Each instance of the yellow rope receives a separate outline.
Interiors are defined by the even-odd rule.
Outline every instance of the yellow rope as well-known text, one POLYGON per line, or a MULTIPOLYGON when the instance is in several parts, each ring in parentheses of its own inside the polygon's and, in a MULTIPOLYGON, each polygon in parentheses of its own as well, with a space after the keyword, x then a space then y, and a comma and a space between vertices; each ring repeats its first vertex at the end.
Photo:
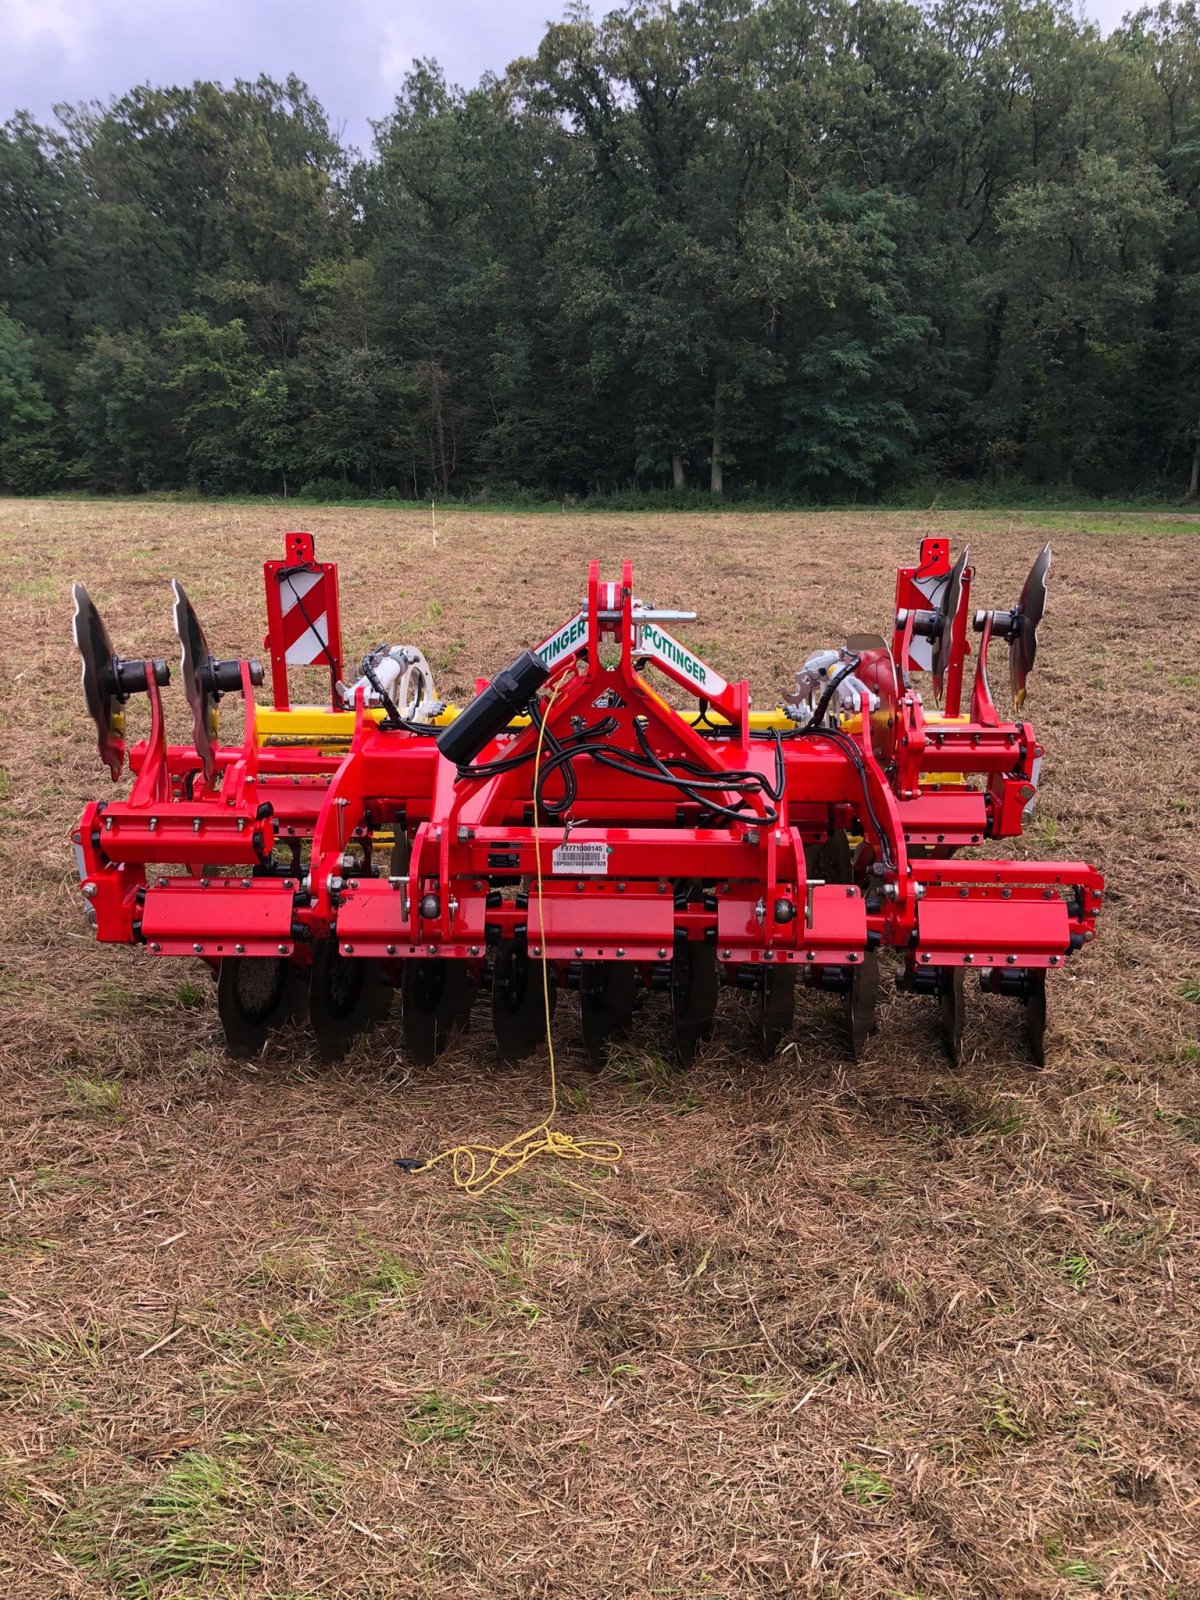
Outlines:
MULTIPOLYGON (((615 1165, 624 1157, 622 1147, 612 1140, 578 1139, 552 1125, 558 1109, 558 1087, 551 1023, 549 962, 542 956, 543 995, 550 1078, 550 1106, 543 1120, 498 1147, 476 1141, 450 1147, 424 1163, 418 1170, 424 1172, 447 1160, 451 1161, 454 1186, 468 1193, 481 1194, 500 1184, 538 1157, 546 1154, 562 1160, 615 1165)), ((540 843, 539 809, 536 802, 536 775, 540 772, 545 730, 558 690, 557 685, 551 690, 539 728, 535 758, 535 800, 533 816, 539 937, 543 953, 546 949, 543 901, 543 878, 540 843)))

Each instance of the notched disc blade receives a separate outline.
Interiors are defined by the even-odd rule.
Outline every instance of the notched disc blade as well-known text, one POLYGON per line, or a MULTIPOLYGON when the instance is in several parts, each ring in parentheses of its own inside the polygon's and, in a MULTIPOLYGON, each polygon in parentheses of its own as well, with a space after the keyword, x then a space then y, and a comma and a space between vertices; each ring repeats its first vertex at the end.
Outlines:
POLYGON ((773 1057, 790 1034, 793 1028, 797 972, 792 964, 777 966, 764 966, 762 985, 758 994, 758 1023, 759 1043, 764 1059, 773 1057))
POLYGON ((456 1031, 465 1030, 476 991, 466 961, 436 958, 418 958, 404 962, 401 984, 403 999, 403 1034, 406 1053, 415 1064, 429 1064, 447 1047, 456 1031))
POLYGON ((218 734, 218 713, 216 697, 205 680, 203 671, 213 659, 205 635, 196 613, 178 580, 171 580, 174 599, 174 624, 181 648, 181 668, 184 691, 193 715, 193 741, 202 765, 206 781, 211 784, 215 771, 214 749, 218 734))
POLYGON ((876 1031, 876 1012, 879 984, 878 956, 873 952, 865 952, 860 965, 847 969, 848 980, 844 995, 844 1007, 849 1051, 853 1060, 861 1060, 869 1036, 876 1031))
POLYGON ((1045 1037, 1047 1021, 1046 986, 1046 973, 1044 969, 1029 969, 1025 1001, 1026 1013, 1026 1030, 1030 1053, 1031 1065, 1038 1069, 1044 1068, 1046 1062, 1045 1047, 1045 1037))
POLYGON ((115 782, 119 778, 125 758, 125 721, 123 700, 113 693, 108 681, 115 652, 100 614, 83 584, 75 583, 72 588, 74 607, 72 633, 82 661, 81 677, 86 707, 96 727, 99 753, 115 782))
POLYGON ((589 1067, 597 1070, 605 1064, 610 1044, 628 1037, 631 1030, 639 980, 636 965, 625 961, 592 961, 584 963, 579 996, 582 1035, 589 1067))
POLYGON ((943 1041, 951 1063, 955 1066, 961 1065, 963 1057, 963 1038, 965 1014, 965 1001, 964 990, 965 968, 944 968, 939 971, 939 986, 938 990, 943 1041))
POLYGON ((391 993, 386 984, 382 965, 371 958, 344 957, 333 940, 321 940, 315 945, 309 984, 309 1018, 319 1053, 324 1060, 333 1061, 344 1055, 358 1035, 375 1027, 385 1018, 390 1007, 391 993))
POLYGON ((1039 625, 1045 612, 1048 573, 1052 562, 1051 546, 1046 544, 1035 560, 1024 584, 1017 610, 1017 617, 1009 648, 1010 678, 1014 708, 1019 711, 1026 697, 1028 677, 1036 658, 1039 625))
POLYGON ((691 1065, 700 1044, 712 1035, 719 985, 716 951, 712 946, 703 943, 681 940, 676 944, 671 974, 671 1003, 674 1046, 680 1063, 685 1066, 691 1065))
POLYGON ((492 994, 493 1033, 500 1058, 505 1064, 514 1065, 536 1050, 546 1039, 547 981, 550 1014, 555 1011, 557 991, 553 970, 544 973, 544 963, 530 959, 523 940, 504 940, 498 945, 493 973, 492 994))
POLYGON ((270 1030, 288 1020, 291 1009, 289 964, 286 959, 275 957, 235 957, 222 959, 217 980, 217 1006, 225 1037, 227 1053, 234 1058, 245 1059, 259 1055, 270 1030))
POLYGON ((939 605, 941 624, 939 631, 933 642, 931 669, 935 693, 939 701, 942 695, 945 675, 951 659, 953 628, 961 605, 963 573, 969 562, 969 547, 964 547, 953 567, 939 605))

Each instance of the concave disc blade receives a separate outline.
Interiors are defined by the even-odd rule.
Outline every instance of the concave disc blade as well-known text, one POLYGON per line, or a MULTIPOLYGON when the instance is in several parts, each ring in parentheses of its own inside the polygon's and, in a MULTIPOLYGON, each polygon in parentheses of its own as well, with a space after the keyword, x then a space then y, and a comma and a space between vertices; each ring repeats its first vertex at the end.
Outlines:
POLYGON ((639 982, 637 967, 629 961, 584 962, 579 995, 581 1030, 589 1067, 597 1070, 605 1064, 610 1044, 629 1037, 639 982))
POLYGON ((536 1050, 546 1039, 547 983, 550 1015, 555 1012, 557 993, 553 970, 544 972, 544 963, 529 959, 524 940, 504 940, 498 945, 493 973, 492 994, 493 1033, 500 1058, 505 1064, 514 1065, 536 1050))
POLYGON ((1028 677, 1036 658, 1039 625, 1045 610, 1048 574, 1052 560, 1051 548, 1048 543, 1037 556, 1026 579, 1017 608, 1017 619, 1010 643, 1010 679, 1014 708, 1020 711, 1026 696, 1028 677))
POLYGON ((1026 1029, 1032 1066, 1039 1069, 1045 1067, 1045 1036, 1047 1020, 1046 989, 1046 973, 1044 969, 1030 969, 1027 980, 1027 989, 1025 1001, 1026 1013, 1026 1029))
POLYGON ((222 959, 217 982, 217 1005, 229 1056, 241 1059, 258 1056, 270 1030, 289 1019, 292 999, 288 960, 276 957, 235 957, 222 959))
POLYGON ((206 782, 211 783, 215 772, 214 744, 217 738, 218 718, 216 698, 203 675, 212 657, 204 632, 195 611, 178 580, 171 580, 174 597, 174 624, 181 648, 181 667, 184 692, 193 714, 193 741, 203 768, 206 782))
POLYGON ((373 1028, 387 1016, 391 995, 385 983, 382 965, 370 958, 344 957, 333 940, 322 940, 315 944, 309 984, 309 1019, 319 1052, 324 1060, 334 1061, 343 1056, 358 1035, 373 1028))
POLYGON ((956 1066, 961 1064, 963 1057, 963 1035, 965 1015, 964 968, 944 968, 939 971, 939 999, 943 1041, 951 1063, 956 1066))
POLYGON ((430 1064, 449 1044, 456 1030, 465 1029, 476 991, 466 961, 438 958, 408 959, 404 964, 401 984, 403 999, 403 1031, 406 1053, 416 1064, 430 1064))
POLYGON ((72 588, 74 607, 72 633, 82 661, 81 677, 86 707, 96 727, 99 753, 114 781, 118 779, 124 763, 125 750, 123 701, 112 693, 107 681, 114 658, 113 648, 101 616, 83 584, 75 583, 72 588))
POLYGON ((964 547, 952 570, 946 587, 942 595, 939 610, 941 620, 939 632, 933 641, 932 662, 931 668, 935 694, 939 701, 942 695, 945 675, 951 658, 953 629, 961 603, 963 573, 969 562, 969 547, 964 547))
POLYGON ((875 1019, 879 985, 878 956, 873 952, 865 952, 861 964, 847 969, 847 984, 844 995, 844 1009, 849 1050, 853 1060, 861 1060, 869 1036, 876 1031, 875 1019))
POLYGON ((712 1035, 719 985, 716 951, 712 946, 703 943, 680 940, 675 947, 671 976, 671 1002, 674 1045, 680 1064, 690 1066, 701 1043, 712 1035))
POLYGON ((797 971, 790 963, 779 966, 763 966, 762 985, 758 994, 759 1045, 764 1059, 772 1058, 793 1029, 797 971))

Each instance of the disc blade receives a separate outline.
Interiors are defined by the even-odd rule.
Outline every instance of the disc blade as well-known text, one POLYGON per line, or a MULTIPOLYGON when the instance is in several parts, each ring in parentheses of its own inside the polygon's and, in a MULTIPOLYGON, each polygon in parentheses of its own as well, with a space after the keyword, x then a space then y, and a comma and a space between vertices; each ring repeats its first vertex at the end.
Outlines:
POLYGON ((172 580, 174 599, 174 623, 181 649, 181 668, 184 692, 193 715, 193 742, 200 758, 206 781, 211 784, 215 771, 214 746, 217 738, 218 715, 216 698, 205 679, 204 670, 212 658, 202 626, 179 580, 172 580))
POLYGON ((289 1020, 292 999, 288 960, 275 957, 234 957, 222 959, 217 980, 217 1006, 225 1037, 227 1053, 238 1060, 259 1055, 270 1030, 289 1020))
POLYGON ((1017 608, 1016 621, 1009 647, 1010 679, 1014 708, 1019 711, 1026 697, 1028 677, 1036 658, 1039 626, 1045 611, 1048 575, 1052 562, 1051 546, 1046 544, 1035 560, 1025 582, 1017 608))
POLYGON ((556 984, 553 970, 544 971, 544 963, 529 959, 524 940, 503 940, 497 948, 492 983, 492 1016, 494 1037, 501 1060, 508 1065, 515 1065, 537 1049, 546 1039, 547 1001, 552 1016, 556 1005, 556 984))
POLYGON ((861 964, 849 969, 847 985, 844 996, 844 1004, 848 1044, 852 1060, 861 1060, 869 1036, 874 1033, 879 984, 878 958, 874 952, 864 952, 861 964))
POLYGON ((691 1065, 701 1042, 711 1037, 719 988, 716 951, 711 945, 681 940, 676 944, 671 974, 671 1000, 674 1047, 680 1063, 685 1066, 691 1065))
POLYGON ((932 664, 931 669, 935 694, 939 701, 942 695, 945 675, 951 660, 954 625, 961 605, 963 573, 969 562, 969 547, 964 547, 952 570, 939 604, 940 628, 933 641, 932 664))
POLYGON ((315 945, 309 984, 309 1018, 319 1053, 324 1060, 333 1061, 344 1055, 358 1035, 373 1028, 385 1018, 390 1007, 391 991, 386 987, 382 965, 372 959, 344 957, 333 940, 321 940, 315 945))
POLYGON ((963 1038, 965 1009, 964 984, 965 968, 941 968, 939 975, 939 1000, 943 1041, 951 1063, 955 1066, 961 1065, 963 1057, 963 1038))
POLYGON ((1046 1063, 1045 1038, 1047 1019, 1046 992, 1046 973, 1044 969, 1030 969, 1027 980, 1027 989, 1025 1001, 1026 1013, 1026 1030, 1030 1053, 1031 1065, 1038 1069, 1044 1068, 1046 1063))
POLYGON ((795 966, 786 964, 782 966, 764 966, 762 986, 758 995, 759 1044, 764 1059, 772 1058, 792 1031, 793 1025, 797 974, 795 966))
POLYGON ((592 961, 584 963, 579 996, 581 1029, 589 1067, 597 1070, 606 1063, 610 1045, 629 1036, 638 989, 638 972, 634 963, 623 961, 592 961))
POLYGON ((403 1000, 402 1027, 406 1053, 414 1063, 429 1065, 447 1046, 456 1032, 466 1027, 476 991, 466 961, 438 958, 409 959, 404 963, 401 984, 403 1000))
POLYGON ((72 626, 73 638, 81 658, 81 677, 86 707, 96 727, 98 750, 114 781, 119 778, 125 758, 125 728, 124 701, 112 692, 108 679, 115 653, 100 613, 83 585, 76 582, 72 588, 74 607, 72 626))

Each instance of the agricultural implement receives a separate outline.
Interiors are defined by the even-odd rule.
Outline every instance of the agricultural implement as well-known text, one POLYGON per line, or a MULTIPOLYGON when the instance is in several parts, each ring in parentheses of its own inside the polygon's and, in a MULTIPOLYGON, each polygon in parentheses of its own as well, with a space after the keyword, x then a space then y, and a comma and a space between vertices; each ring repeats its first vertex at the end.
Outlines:
POLYGON ((951 564, 948 540, 925 538, 916 565, 899 570, 890 638, 861 633, 806 660, 792 695, 771 711, 752 710, 747 682, 729 682, 669 631, 694 617, 641 602, 627 562, 614 582, 592 562, 580 609, 457 708, 438 701, 429 664, 415 647, 378 645, 351 675, 344 667, 336 564, 318 561, 309 535, 291 533, 283 559, 264 563, 272 704, 256 703, 266 675, 258 660, 217 657, 182 586, 173 584, 182 684, 192 722, 187 743, 169 743, 163 715, 168 663, 121 658, 86 590, 76 584, 74 632, 100 755, 115 781, 131 767, 129 798, 90 803, 74 835, 82 889, 101 941, 138 945, 151 957, 197 957, 211 967, 228 1050, 258 1053, 272 1028, 306 1016, 321 1055, 333 1059, 397 1008, 407 1058, 428 1063, 486 1004, 500 1057, 514 1062, 540 1046, 558 994, 575 991, 586 1056, 595 1065, 656 1006, 682 1064, 711 1036, 722 988, 744 992, 763 1054, 772 1055, 794 1031, 798 987, 840 996, 848 1052, 857 1059, 874 1029, 883 955, 901 991, 933 1000, 949 1056, 961 1060, 968 968, 982 989, 1022 1006, 1031 1060, 1045 1063, 1046 977, 1093 937, 1104 881, 1087 863, 984 858, 980 847, 1019 836, 1036 792, 1042 749, 1022 713, 1045 600, 1050 551, 1038 555, 1018 600, 1004 609, 972 609, 968 551, 951 564), (323 706, 292 706, 288 675, 301 666, 328 677, 323 706), (1005 651, 1013 721, 996 709, 988 672, 1005 651), (241 738, 221 742, 220 702, 242 700, 241 738), (149 734, 126 749, 126 711, 145 698, 149 734))

